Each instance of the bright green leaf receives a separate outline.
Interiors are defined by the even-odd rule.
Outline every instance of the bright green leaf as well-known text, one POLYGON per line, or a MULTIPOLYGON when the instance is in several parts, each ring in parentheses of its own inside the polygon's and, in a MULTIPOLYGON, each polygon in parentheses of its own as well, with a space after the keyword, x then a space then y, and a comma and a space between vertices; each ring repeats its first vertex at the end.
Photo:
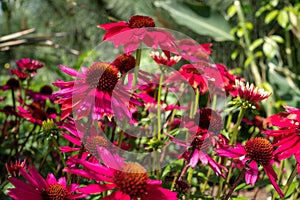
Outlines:
POLYGON ((250 45, 249 50, 252 51, 254 50, 262 44, 263 44, 264 40, 262 38, 258 38, 260 39, 257 39, 250 45))
POLYGON ((222 15, 216 12, 217 11, 210 10, 210 16, 206 17, 199 15, 192 10, 184 4, 174 1, 168 1, 166 2, 160 1, 155 2, 155 6, 163 8, 167 12, 169 13, 178 24, 183 25, 189 28, 195 32, 202 35, 208 35, 212 37, 217 41, 221 41, 232 40, 234 39, 230 32, 231 28, 229 24, 222 15))
POLYGON ((232 5, 228 8, 227 13, 230 18, 234 16, 237 12, 236 6, 234 5, 232 5))
POLYGON ((263 51, 265 55, 269 58, 271 58, 275 56, 276 52, 276 50, 274 46, 268 42, 265 42, 263 45, 263 51))
POLYGON ((284 43, 284 40, 281 36, 277 35, 271 35, 269 38, 278 43, 284 43))
POLYGON ((278 22, 281 27, 286 28, 288 24, 289 20, 289 18, 288 14, 286 10, 281 10, 278 15, 277 18, 277 20, 278 22))
POLYGON ((240 53, 238 49, 235 49, 231 54, 231 59, 234 60, 236 59, 239 54, 240 53))
POLYGON ((265 19, 265 23, 268 24, 272 21, 277 17, 279 11, 278 10, 274 10, 272 11, 266 15, 265 19))

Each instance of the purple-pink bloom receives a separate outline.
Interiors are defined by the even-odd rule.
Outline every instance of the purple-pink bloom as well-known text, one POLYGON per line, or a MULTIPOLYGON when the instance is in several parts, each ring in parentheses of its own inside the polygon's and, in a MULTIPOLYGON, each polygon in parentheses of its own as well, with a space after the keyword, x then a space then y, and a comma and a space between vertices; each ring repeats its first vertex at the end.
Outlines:
POLYGON ((79 186, 76 184, 67 185, 65 177, 61 177, 57 181, 53 174, 50 173, 45 180, 34 167, 28 167, 28 173, 25 168, 21 168, 20 171, 21 175, 26 179, 28 183, 26 183, 14 177, 10 177, 9 180, 16 188, 9 188, 8 195, 16 200, 34 200, 55 199, 60 199, 69 200, 82 198, 87 195, 75 193, 79 186))
POLYGON ((85 186, 79 189, 79 191, 85 194, 98 194, 110 190, 114 190, 112 193, 105 197, 101 198, 103 200, 115 200, 113 199, 131 200, 129 199, 135 200, 139 199, 144 200, 176 200, 177 198, 176 193, 169 190, 161 187, 162 182, 158 180, 153 180, 149 179, 147 172, 140 164, 132 162, 124 162, 123 159, 116 155, 112 155, 107 149, 98 147, 98 151, 100 156, 105 165, 98 163, 93 163, 83 160, 77 160, 77 163, 81 164, 85 169, 65 169, 65 171, 74 174, 96 181, 96 183, 85 186))
POLYGON ((218 156, 221 156, 238 159, 241 159, 243 164, 246 171, 245 176, 245 180, 247 184, 251 184, 253 186, 256 182, 258 178, 259 171, 258 170, 258 165, 263 166, 264 170, 275 189, 277 191, 281 198, 284 196, 280 188, 276 182, 277 176, 271 165, 274 161, 274 157, 273 146, 267 139, 260 137, 256 137, 258 138, 253 138, 247 141, 245 145, 237 144, 235 147, 223 146, 215 150, 218 156))
POLYGON ((294 155, 298 163, 298 172, 300 175, 300 117, 300 109, 287 106, 285 106, 285 111, 272 115, 265 119, 265 123, 275 126, 279 128, 278 130, 267 130, 263 132, 269 136, 273 136, 276 142, 274 145, 279 147, 274 151, 279 160, 283 160, 288 158, 294 155))

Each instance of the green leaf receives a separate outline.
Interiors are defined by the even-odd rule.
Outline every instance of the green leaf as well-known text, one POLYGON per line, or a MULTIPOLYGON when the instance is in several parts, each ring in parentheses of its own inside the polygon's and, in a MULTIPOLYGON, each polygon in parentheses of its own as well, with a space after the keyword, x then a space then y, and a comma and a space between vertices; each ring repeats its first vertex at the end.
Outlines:
POLYGON ((257 39, 250 45, 249 50, 252 51, 254 50, 262 44, 263 44, 264 40, 262 38, 258 38, 260 39, 257 39))
POLYGON ((278 22, 281 27, 286 28, 288 24, 289 20, 289 18, 288 14, 286 10, 281 10, 278 15, 277 18, 277 20, 278 22))
POLYGON ((227 13, 230 18, 234 16, 237 12, 236 6, 234 5, 232 5, 228 8, 227 13))
POLYGON ((274 10, 272 11, 266 15, 265 19, 265 23, 268 24, 277 17, 279 11, 278 10, 274 10))
POLYGON ((173 1, 164 2, 156 1, 155 6, 163 8, 165 11, 169 13, 178 24, 183 25, 187 27, 198 34, 211 36, 213 38, 217 41, 221 41, 232 40, 234 39, 230 32, 231 28, 230 26, 223 16, 215 11, 211 10, 208 17, 201 16, 185 5, 185 4, 173 1))
POLYGON ((269 58, 270 58, 274 57, 276 53, 276 49, 275 48, 271 43, 267 42, 266 41, 263 45, 263 51, 265 55, 269 58))
POLYGON ((274 41, 278 43, 284 43, 284 40, 281 36, 277 35, 271 35, 269 38, 274 41))

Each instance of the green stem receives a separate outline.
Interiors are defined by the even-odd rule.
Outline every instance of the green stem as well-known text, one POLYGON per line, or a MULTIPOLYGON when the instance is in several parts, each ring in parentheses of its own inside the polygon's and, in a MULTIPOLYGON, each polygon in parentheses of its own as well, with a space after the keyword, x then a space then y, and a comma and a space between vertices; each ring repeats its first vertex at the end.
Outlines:
POLYGON ((237 140, 238 129, 245 114, 246 110, 246 108, 242 107, 241 108, 239 112, 238 118, 233 130, 232 136, 230 140, 230 144, 234 144, 237 140))
POLYGON ((241 4, 239 0, 235 0, 234 3, 235 7, 236 5, 238 17, 241 25, 242 30, 243 28, 243 33, 244 39, 246 46, 244 47, 247 57, 253 58, 252 59, 250 65, 252 74, 254 75, 254 79, 256 86, 260 86, 262 82, 260 73, 259 72, 258 67, 255 61, 255 57, 253 51, 251 51, 249 47, 250 47, 251 43, 248 30, 247 30, 245 17, 243 11, 241 4))
POLYGON ((118 143, 118 147, 121 147, 123 141, 124 135, 124 131, 121 131, 120 135, 119 133, 118 143))
POLYGON ((287 194, 286 193, 288 190, 294 179, 297 174, 297 165, 295 165, 289 177, 285 186, 284 187, 283 194, 287 194))
POLYGON ((201 193, 204 193, 206 189, 207 183, 208 185, 209 178, 212 172, 212 170, 213 169, 209 168, 206 176, 207 179, 205 180, 202 186, 203 187, 199 189, 201 189, 201 193))
POLYGON ((141 44, 140 46, 136 51, 136 62, 134 70, 134 76, 133 83, 132 83, 134 87, 137 83, 137 80, 138 76, 140 63, 141 59, 142 50, 141 49, 141 44))
POLYGON ((162 73, 160 77, 159 88, 158 87, 157 103, 157 138, 160 142, 161 138, 161 99, 162 85, 164 77, 164 73, 162 70, 162 73))
MULTIPOLYGON (((190 167, 188 172, 187 181, 190 186, 192 184, 192 180, 194 169, 191 167, 190 167)), ((190 198, 190 194, 191 190, 188 190, 186 197, 187 200, 191 199, 190 198)))
POLYGON ((194 105, 193 114, 192 112, 192 117, 195 116, 196 113, 199 106, 200 92, 198 88, 196 91, 196 93, 194 105))

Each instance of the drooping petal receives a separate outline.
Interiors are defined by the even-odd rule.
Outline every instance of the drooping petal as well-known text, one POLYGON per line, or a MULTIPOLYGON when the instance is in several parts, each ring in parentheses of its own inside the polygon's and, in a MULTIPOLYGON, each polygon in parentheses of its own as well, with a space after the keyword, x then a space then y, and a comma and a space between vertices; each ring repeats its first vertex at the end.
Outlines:
POLYGON ((246 168, 245 179, 245 180, 247 184, 251 184, 253 187, 254 185, 255 184, 258 177, 258 169, 257 165, 255 161, 251 161, 248 166, 250 168, 246 168))
POLYGON ((266 165, 265 167, 264 165, 264 170, 268 176, 270 180, 270 181, 281 198, 283 198, 284 195, 280 188, 276 182, 276 174, 271 165, 266 165), (275 174, 275 178, 274 176, 275 174))

